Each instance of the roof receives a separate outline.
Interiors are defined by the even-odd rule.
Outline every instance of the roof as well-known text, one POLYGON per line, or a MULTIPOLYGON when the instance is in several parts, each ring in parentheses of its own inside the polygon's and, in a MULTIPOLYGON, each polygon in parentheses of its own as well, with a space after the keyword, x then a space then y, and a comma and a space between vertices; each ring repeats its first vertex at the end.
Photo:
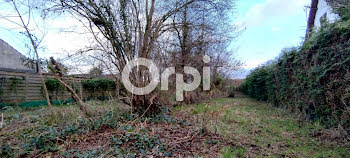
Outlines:
POLYGON ((27 58, 7 43, 1 39, 0 40, 0 69, 15 70, 24 71, 28 71, 35 72, 35 70, 30 68, 26 66, 24 60, 27 58))

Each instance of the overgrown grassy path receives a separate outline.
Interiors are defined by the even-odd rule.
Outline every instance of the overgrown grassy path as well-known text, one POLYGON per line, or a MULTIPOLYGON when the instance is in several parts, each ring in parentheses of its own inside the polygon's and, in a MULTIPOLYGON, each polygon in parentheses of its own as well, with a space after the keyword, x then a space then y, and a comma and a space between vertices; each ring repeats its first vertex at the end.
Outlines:
POLYGON ((259 102, 247 97, 243 95, 239 95, 235 98, 225 98, 212 100, 211 102, 196 105, 176 107, 173 111, 173 117, 185 119, 195 125, 204 127, 211 132, 214 132, 226 138, 230 145, 222 149, 221 157, 350 157, 350 150, 349 143, 342 139, 338 138, 339 134, 337 131, 329 130, 325 130, 322 126, 317 123, 312 124, 301 120, 296 116, 285 111, 268 106, 266 102, 259 102))
POLYGON ((0 157, 122 157, 178 157, 293 157, 350 157, 350 146, 337 130, 327 130, 317 123, 312 124, 298 119, 298 117, 285 111, 268 106, 265 102, 259 102, 240 94, 235 98, 228 98, 214 99, 206 103, 191 105, 187 105, 171 108, 171 113, 165 111, 158 116, 134 120, 136 115, 131 115, 129 106, 114 102, 103 102, 93 101, 88 103, 90 109, 96 115, 91 119, 84 118, 78 107, 74 105, 67 105, 54 107, 55 116, 50 116, 48 107, 38 107, 26 109, 8 107, 5 112, 5 127, 0 129, 0 157))

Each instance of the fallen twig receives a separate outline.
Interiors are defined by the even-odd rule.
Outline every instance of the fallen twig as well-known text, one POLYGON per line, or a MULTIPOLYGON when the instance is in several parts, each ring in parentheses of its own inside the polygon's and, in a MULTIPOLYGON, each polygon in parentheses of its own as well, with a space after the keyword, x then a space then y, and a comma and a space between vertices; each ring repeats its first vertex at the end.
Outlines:
POLYGON ((148 102, 150 102, 148 107, 141 116, 138 117, 132 121, 131 121, 126 124, 134 124, 135 122, 136 121, 144 116, 148 111, 152 105, 153 99, 154 101, 155 96, 151 97, 150 101, 148 102))
POLYGON ((179 144, 185 142, 187 142, 193 140, 194 138, 199 132, 196 133, 192 136, 191 137, 187 136, 184 138, 180 138, 180 141, 174 142, 169 143, 169 145, 174 146, 172 145, 179 144))

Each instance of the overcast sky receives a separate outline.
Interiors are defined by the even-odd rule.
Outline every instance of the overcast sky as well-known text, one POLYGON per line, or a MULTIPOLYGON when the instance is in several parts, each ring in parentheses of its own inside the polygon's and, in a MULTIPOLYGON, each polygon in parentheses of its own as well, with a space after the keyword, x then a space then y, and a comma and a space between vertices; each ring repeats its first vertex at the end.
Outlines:
MULTIPOLYGON (((232 49, 238 48, 237 57, 246 63, 245 69, 251 69, 269 60, 276 58, 280 53, 283 48, 297 46, 301 43, 305 33, 308 11, 305 6, 309 5, 310 0, 238 0, 236 6, 236 11, 232 18, 235 19, 235 23, 246 27, 246 29, 237 40, 233 42, 232 49)), ((37 30, 36 34, 40 37, 44 31, 45 37, 41 46, 47 48, 40 53, 44 57, 62 57, 68 52, 72 52, 87 45, 86 41, 93 40, 82 33, 84 33, 83 28, 79 22, 73 18, 55 18, 55 20, 47 20, 43 30, 37 30), (66 30, 71 30, 74 32, 62 32, 62 26, 66 30)), ((0 26, 0 38, 24 54, 28 51, 23 44, 23 39, 15 25, 8 21, 1 19, 0 26)), ((13 14, 13 9, 9 6, 5 4, 0 0, 0 16, 9 15, 13 14)))

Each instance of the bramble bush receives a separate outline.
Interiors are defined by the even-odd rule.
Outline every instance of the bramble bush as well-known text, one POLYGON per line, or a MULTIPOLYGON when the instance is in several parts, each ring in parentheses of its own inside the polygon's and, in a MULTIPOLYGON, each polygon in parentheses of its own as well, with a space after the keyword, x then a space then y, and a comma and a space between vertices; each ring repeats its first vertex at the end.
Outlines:
POLYGON ((244 82, 240 89, 247 94, 256 99, 267 101, 274 106, 288 109, 295 112, 304 114, 308 120, 321 122, 327 127, 334 127, 340 125, 350 133, 350 38, 350 18, 330 24, 326 23, 306 41, 301 47, 284 50, 278 59, 270 63, 260 67, 251 72, 244 82))

